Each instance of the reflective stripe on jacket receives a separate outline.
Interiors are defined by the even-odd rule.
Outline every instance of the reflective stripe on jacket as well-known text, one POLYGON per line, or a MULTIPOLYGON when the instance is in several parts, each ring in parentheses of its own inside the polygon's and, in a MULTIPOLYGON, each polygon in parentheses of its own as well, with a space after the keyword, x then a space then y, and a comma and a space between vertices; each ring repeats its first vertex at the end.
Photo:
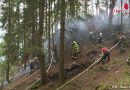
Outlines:
POLYGON ((77 52, 75 53, 79 52, 79 47, 77 43, 74 43, 72 47, 73 51, 73 53, 77 52))

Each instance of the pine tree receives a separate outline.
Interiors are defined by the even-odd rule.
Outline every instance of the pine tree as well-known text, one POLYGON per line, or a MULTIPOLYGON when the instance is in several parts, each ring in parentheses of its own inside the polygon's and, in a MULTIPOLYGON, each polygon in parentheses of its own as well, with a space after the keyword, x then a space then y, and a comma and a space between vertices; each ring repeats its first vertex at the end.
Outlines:
POLYGON ((60 60, 59 69, 59 73, 60 85, 64 83, 64 41, 65 27, 65 0, 62 0, 61 3, 62 7, 61 8, 61 14, 60 18, 61 17, 60 24, 61 28, 60 31, 60 60))
POLYGON ((40 0, 39 3, 39 24, 38 37, 37 35, 38 39, 37 43, 38 49, 37 47, 38 56, 40 64, 41 77, 42 79, 41 78, 42 82, 41 80, 42 84, 46 84, 46 78, 45 65, 45 60, 44 47, 42 47, 42 45, 43 39, 42 41, 43 33, 43 28, 44 30, 43 25, 43 23, 44 19, 43 21, 44 17, 44 10, 45 0, 40 0))

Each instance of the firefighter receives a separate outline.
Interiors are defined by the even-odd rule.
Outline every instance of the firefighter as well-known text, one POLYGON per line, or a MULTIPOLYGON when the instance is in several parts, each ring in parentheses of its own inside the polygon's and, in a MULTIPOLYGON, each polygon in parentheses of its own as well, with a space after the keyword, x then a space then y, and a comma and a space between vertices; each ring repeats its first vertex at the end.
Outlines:
POLYGON ((93 32, 90 31, 88 35, 89 37, 90 42, 92 40, 93 32))
POLYGON ((127 59, 127 64, 130 65, 130 55, 127 59))
POLYGON ((39 64, 38 57, 34 57, 33 61, 35 69, 39 69, 39 64))
POLYGON ((106 65, 109 61, 110 63, 110 54, 108 48, 101 46, 100 46, 102 54, 101 57, 102 67, 104 70, 108 70, 109 69, 106 65))
POLYGON ((88 35, 89 37, 89 41, 93 42, 91 43, 96 43, 96 37, 94 32, 92 31, 90 31, 88 35))
POLYGON ((72 46, 72 59, 73 59, 77 60, 77 56, 79 52, 79 46, 76 41, 73 41, 72 46))
POLYGON ((54 63, 58 62, 59 60, 58 56, 58 52, 55 46, 54 48, 54 63))
POLYGON ((120 48, 120 52, 121 54, 125 52, 126 42, 126 36, 123 34, 121 34, 120 39, 120 43, 119 44, 120 48))
MULTIPOLYGON (((121 35, 121 32, 119 32, 114 36, 116 36, 114 42, 114 44, 118 43, 120 39, 121 35)), ((120 47, 120 44, 118 44, 118 47, 120 47)), ((113 37, 113 39, 114 39, 114 38, 113 37)))
POLYGON ((112 36, 113 43, 115 44, 119 41, 117 37, 117 34, 113 32, 112 32, 111 36, 112 36))
POLYGON ((102 39, 103 33, 101 31, 99 34, 98 44, 101 44, 102 43, 102 39))
POLYGON ((30 73, 31 74, 34 70, 35 65, 34 67, 34 61, 32 57, 29 61, 30 73))

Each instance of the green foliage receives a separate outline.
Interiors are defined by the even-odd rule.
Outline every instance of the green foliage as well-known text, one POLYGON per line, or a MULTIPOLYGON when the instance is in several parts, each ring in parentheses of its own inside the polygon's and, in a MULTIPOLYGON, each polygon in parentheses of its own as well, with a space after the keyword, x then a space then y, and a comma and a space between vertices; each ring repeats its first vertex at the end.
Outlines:
POLYGON ((97 90, 112 90, 111 87, 111 86, 103 84, 98 84, 100 85, 96 85, 98 86, 94 89, 97 90))
POLYGON ((40 80, 34 84, 31 88, 31 90, 35 90, 39 88, 41 85, 41 81, 40 80))

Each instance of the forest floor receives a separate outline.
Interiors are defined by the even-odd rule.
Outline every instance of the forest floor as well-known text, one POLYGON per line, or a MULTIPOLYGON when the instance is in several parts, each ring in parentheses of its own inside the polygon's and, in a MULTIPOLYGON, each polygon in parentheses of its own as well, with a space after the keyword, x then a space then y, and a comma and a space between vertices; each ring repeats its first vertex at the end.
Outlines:
MULTIPOLYGON (((4 88, 3 90, 24 90, 29 87, 29 86, 40 78, 40 71, 38 70, 36 71, 35 72, 31 74, 27 73, 28 74, 23 75, 17 79, 13 81, 4 88)), ((66 68, 70 67, 70 65, 74 62, 80 63, 84 63, 86 61, 85 58, 87 59, 87 54, 92 48, 95 49, 96 47, 92 45, 86 45, 88 46, 87 50, 86 48, 82 48, 81 51, 80 55, 79 56, 80 60, 74 61, 76 60, 72 60, 71 55, 71 53, 66 56, 65 58, 65 62, 64 67, 66 68)), ((50 74, 58 73, 59 68, 59 64, 57 63, 55 64, 53 64, 48 73, 48 74, 52 75, 50 74)))
MULTIPOLYGON (((128 86, 130 82, 130 67, 126 64, 126 60, 127 58, 130 54, 130 48, 127 48, 125 54, 120 54, 118 49, 116 48, 111 51, 111 62, 107 65, 111 68, 110 69, 109 71, 105 71, 101 70, 100 66, 102 65, 98 64, 96 65, 87 72, 86 72, 82 75, 70 83, 64 86, 64 88, 60 90, 95 90, 96 86, 100 84, 103 84, 108 85, 114 88, 114 87, 124 85, 128 86)), ((31 75, 31 78, 29 74, 25 75, 14 81, 10 84, 3 90, 26 90, 29 86, 40 78, 40 73, 38 70, 31 75)), ((77 63, 81 63, 84 62, 87 58, 86 54, 89 53, 87 52, 93 49, 94 50, 99 50, 97 46, 95 45, 88 45, 83 47, 79 57, 81 59, 76 61, 77 63)), ((53 83, 56 83, 57 82, 51 82, 44 86, 41 87, 37 90, 55 90, 57 85, 53 83)), ((49 72, 47 73, 50 74, 57 73, 59 69, 58 68, 59 65, 58 64, 54 64, 51 68, 49 72)), ((70 66, 70 64, 74 62, 71 58, 71 54, 70 57, 65 57, 65 68, 70 66)), ((104 45, 110 48, 114 45, 113 44, 109 44, 105 43, 104 45)), ((115 89, 118 90, 123 90, 121 89, 115 89)), ((126 90, 130 90, 130 89, 124 89, 126 90)))
MULTIPOLYGON (((63 87, 61 90, 95 90, 95 89, 98 85, 109 86, 112 88, 111 90, 130 90, 130 66, 128 65, 127 65, 126 61, 128 57, 130 54, 130 48, 127 48, 127 49, 125 53, 126 54, 120 54, 118 49, 117 47, 111 51, 111 60, 109 64, 108 65, 110 69, 109 71, 105 71, 100 68, 102 66, 99 64, 96 65, 87 72, 86 72, 76 79, 63 87)), ((56 87, 54 86, 46 88, 44 86, 39 89, 40 90, 55 90, 56 87)), ((105 46, 108 46, 109 48, 113 45, 110 44, 109 46, 107 45, 105 46)), ((102 89, 104 90, 108 90, 110 89, 102 89)))

